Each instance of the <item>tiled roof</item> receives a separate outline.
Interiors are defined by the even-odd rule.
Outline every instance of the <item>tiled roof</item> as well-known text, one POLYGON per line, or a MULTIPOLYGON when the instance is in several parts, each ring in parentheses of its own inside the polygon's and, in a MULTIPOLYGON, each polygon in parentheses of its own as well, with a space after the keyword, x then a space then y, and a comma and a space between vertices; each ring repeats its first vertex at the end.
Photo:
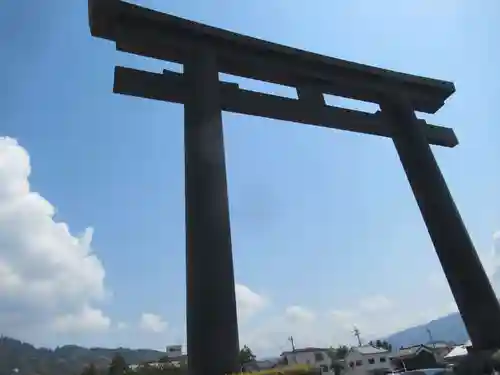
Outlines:
POLYGON ((246 371, 251 370, 256 370, 254 371, 261 370, 270 369, 274 367, 281 362, 281 358, 272 358, 274 359, 256 360, 248 363, 243 366, 246 371))
POLYGON ((432 352, 432 348, 429 347, 425 345, 416 345, 408 347, 404 348, 401 348, 397 353, 396 357, 407 357, 417 355, 422 350, 424 350, 432 352))
POLYGON ((457 346, 448 353, 444 358, 446 359, 459 357, 464 356, 468 354, 468 351, 466 347, 464 346, 457 346))
POLYGON ((381 348, 379 348, 369 345, 363 345, 365 346, 355 347, 352 349, 355 350, 364 355, 372 354, 385 353, 389 352, 389 350, 381 348))
POLYGON ((429 348, 450 348, 456 346, 453 343, 444 341, 436 341, 434 342, 430 342, 425 345, 426 346, 429 348))
POLYGON ((328 348, 323 348, 311 347, 307 347, 305 348, 300 349, 296 349, 293 351, 286 351, 281 354, 281 356, 291 354, 297 353, 316 352, 325 352, 331 350, 328 348))
POLYGON ((397 354, 398 357, 403 357, 416 355, 417 353, 421 348, 421 347, 419 344, 418 346, 414 346, 400 349, 397 354))

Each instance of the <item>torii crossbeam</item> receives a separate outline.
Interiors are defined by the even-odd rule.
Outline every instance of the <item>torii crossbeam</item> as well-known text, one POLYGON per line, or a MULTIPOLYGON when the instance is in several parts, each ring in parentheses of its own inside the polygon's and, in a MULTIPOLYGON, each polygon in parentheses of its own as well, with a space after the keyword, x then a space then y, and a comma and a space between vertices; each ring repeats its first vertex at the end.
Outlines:
POLYGON ((194 375, 222 375, 239 370, 237 359, 239 347, 224 149, 221 112, 226 111, 339 129, 392 138, 454 297, 475 349, 500 348, 500 307, 429 145, 453 147, 459 143, 452 129, 428 124, 415 116, 415 111, 436 113, 455 90, 453 83, 404 74, 323 56, 279 45, 204 25, 117 0, 88 0, 90 29, 93 36, 114 41, 119 51, 183 64, 183 74, 166 71, 161 74, 120 67, 115 68, 114 93, 184 104, 185 121, 186 224, 187 338, 190 373, 194 375), (240 89, 237 84, 219 81, 219 72, 297 88, 298 100, 240 89), (381 111, 373 114, 325 105, 324 94, 331 94, 380 104, 381 111))

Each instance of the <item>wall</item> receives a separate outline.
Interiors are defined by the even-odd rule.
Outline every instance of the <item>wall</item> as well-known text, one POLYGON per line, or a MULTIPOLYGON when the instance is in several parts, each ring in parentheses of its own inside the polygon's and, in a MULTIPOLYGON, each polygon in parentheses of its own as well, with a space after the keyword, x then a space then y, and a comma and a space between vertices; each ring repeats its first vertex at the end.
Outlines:
POLYGON ((379 369, 383 369, 392 370, 392 369, 389 357, 392 356, 390 352, 385 353, 367 354, 363 355, 358 352, 354 350, 349 352, 345 359, 346 369, 345 375, 366 375, 368 371, 371 371, 379 369), (356 366, 356 361, 362 361, 362 366, 356 366), (387 362, 380 362, 380 358, 385 358, 387 362), (373 364, 369 363, 370 358, 374 360, 373 364), (351 361, 354 365, 354 367, 350 367, 351 361))
POLYGON ((172 345, 166 347, 166 352, 167 356, 171 358, 174 357, 178 357, 182 356, 182 345, 172 345))
POLYGON ((329 370, 332 362, 327 352, 311 352, 307 351, 308 352, 302 352, 288 353, 285 355, 290 365, 297 364, 304 364, 313 366, 319 368, 322 366, 326 366, 329 370), (321 353, 323 358, 321 361, 317 360, 315 354, 317 353, 321 353))

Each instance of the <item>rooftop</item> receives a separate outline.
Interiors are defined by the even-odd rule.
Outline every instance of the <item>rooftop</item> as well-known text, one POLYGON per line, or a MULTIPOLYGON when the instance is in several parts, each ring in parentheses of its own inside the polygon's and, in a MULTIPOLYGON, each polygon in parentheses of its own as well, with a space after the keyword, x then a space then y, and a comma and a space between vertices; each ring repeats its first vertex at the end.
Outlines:
POLYGON ((317 352, 323 352, 331 350, 328 348, 309 347, 308 347, 300 349, 296 349, 292 351, 286 351, 282 352, 281 356, 298 353, 317 352))
POLYGON ((408 357, 416 355, 422 350, 429 351, 427 352, 432 352, 432 348, 428 346, 421 344, 419 345, 414 345, 409 347, 403 348, 402 348, 398 351, 396 356, 399 357, 408 357))
POLYGON ((351 348, 354 350, 355 350, 364 355, 371 354, 386 353, 390 351, 388 350, 383 348, 379 348, 371 345, 363 345, 363 346, 351 348))

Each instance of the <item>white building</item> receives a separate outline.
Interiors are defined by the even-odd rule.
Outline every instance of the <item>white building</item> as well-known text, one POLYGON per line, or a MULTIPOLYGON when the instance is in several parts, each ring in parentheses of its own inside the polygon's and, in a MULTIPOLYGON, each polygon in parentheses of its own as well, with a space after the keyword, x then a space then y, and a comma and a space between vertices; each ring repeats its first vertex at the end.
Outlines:
POLYGON ((449 354, 452 349, 456 346, 454 343, 443 341, 436 341, 426 344, 426 346, 430 348, 432 351, 438 363, 442 363, 445 361, 444 359, 447 354, 449 354))
POLYGON ((182 354, 182 345, 171 345, 166 347, 166 350, 167 356, 171 364, 178 367, 182 365, 187 365, 187 359, 188 361, 187 354, 182 354))
POLYGON ((182 353, 182 345, 172 345, 166 347, 166 356, 169 360, 162 360, 155 362, 150 362, 139 364, 135 364, 129 365, 129 370, 136 371, 143 367, 147 367, 161 369, 175 367, 179 367, 187 364, 187 355, 182 353))
POLYGON ((448 354, 444 356, 444 360, 448 363, 457 363, 463 359, 468 355, 470 349, 472 348, 472 344, 470 340, 469 340, 462 345, 455 346, 448 354))
POLYGON ((172 358, 174 358, 182 356, 182 345, 169 345, 171 346, 167 346, 166 349, 167 357, 172 358))
POLYGON ((330 372, 332 365, 332 360, 328 354, 331 349, 324 348, 320 348, 308 347, 310 348, 298 349, 292 351, 282 352, 281 357, 287 365, 292 365, 299 364, 308 365, 320 369, 322 373, 326 373, 330 372))
POLYGON ((392 371, 391 358, 391 352, 385 349, 379 348, 369 345, 364 345, 366 346, 354 347, 350 349, 345 358, 345 366, 346 364, 345 373, 347 375, 366 375, 378 371, 392 371))

